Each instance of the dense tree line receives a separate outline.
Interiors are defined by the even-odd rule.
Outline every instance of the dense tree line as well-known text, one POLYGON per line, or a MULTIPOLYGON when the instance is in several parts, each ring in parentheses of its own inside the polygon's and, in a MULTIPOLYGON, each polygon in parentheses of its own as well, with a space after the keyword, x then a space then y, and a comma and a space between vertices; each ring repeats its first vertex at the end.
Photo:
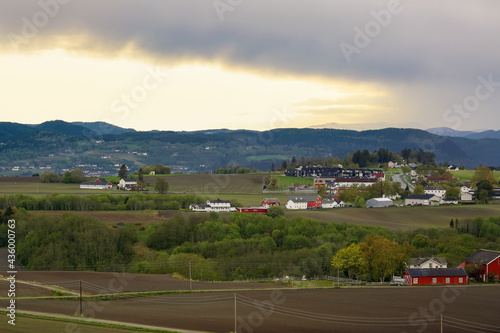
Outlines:
MULTIPOLYGON (((290 219, 280 216, 273 218, 264 215, 232 214, 229 220, 206 215, 195 216, 187 219, 179 216, 162 223, 150 236, 146 244, 163 255, 145 261, 140 260, 131 268, 138 272, 156 272, 173 273, 170 260, 178 260, 179 256, 188 256, 198 262, 199 267, 211 267, 211 273, 219 279, 235 279, 241 276, 247 278, 267 278, 286 275, 302 275, 315 276, 336 275, 337 267, 333 256, 356 246, 362 258, 355 269, 348 265, 340 265, 341 273, 348 276, 378 281, 388 280, 392 274, 403 274, 410 257, 427 256, 444 256, 448 261, 450 267, 456 267, 469 255, 481 248, 500 249, 499 218, 486 221, 475 234, 463 233, 459 228, 419 229, 411 232, 397 233, 381 227, 370 227, 346 224, 324 223, 311 219, 299 217, 290 219)), ((187 272, 187 264, 179 272, 187 272)))
MULTIPOLYGON (((410 257, 440 256, 446 258, 450 267, 455 267, 471 254, 481 248, 500 250, 500 217, 496 218, 450 221, 450 228, 421 228, 407 232, 395 232, 386 228, 355 225, 344 223, 327 223, 304 217, 286 218, 279 213, 273 216, 235 213, 229 216, 219 216, 215 213, 192 215, 188 217, 176 216, 152 228, 144 245, 133 247, 137 240, 134 233, 125 227, 111 228, 94 219, 70 214, 57 217, 31 215, 23 209, 11 208, 0 213, 1 221, 14 217, 17 222, 16 234, 19 261, 29 269, 120 270, 142 273, 177 273, 188 277, 190 265, 193 279, 214 280, 225 280, 280 277, 285 276, 335 276, 340 269, 341 276, 376 281, 387 281, 392 274, 402 275, 410 257)), ((0 248, 7 245, 7 224, 3 222, 0 226, 0 248)))
POLYGON ((23 208, 27 210, 79 211, 98 211, 105 210, 109 211, 126 210, 172 210, 187 209, 191 203, 203 203, 207 198, 193 194, 176 194, 168 195, 135 193, 127 196, 117 195, 112 195, 107 193, 101 194, 89 195, 55 194, 40 196, 35 196, 19 194, 0 196, 0 209, 6 209, 9 207, 23 208))
MULTIPOLYGON (((32 216, 20 213, 16 218, 17 259, 26 269, 43 270, 81 270, 114 271, 123 269, 133 258, 134 252, 133 245, 136 241, 136 236, 131 230, 123 228, 117 229, 112 229, 93 218, 74 215, 68 215, 56 218, 47 216, 32 216)), ((0 247, 7 245, 5 237, 0 237, 0 247)), ((7 234, 5 224, 0 227, 2 236, 7 234)))
POLYGON ((251 173, 251 170, 248 168, 242 167, 238 165, 232 166, 233 165, 229 165, 224 168, 220 167, 215 170, 214 173, 217 174, 247 174, 251 173))

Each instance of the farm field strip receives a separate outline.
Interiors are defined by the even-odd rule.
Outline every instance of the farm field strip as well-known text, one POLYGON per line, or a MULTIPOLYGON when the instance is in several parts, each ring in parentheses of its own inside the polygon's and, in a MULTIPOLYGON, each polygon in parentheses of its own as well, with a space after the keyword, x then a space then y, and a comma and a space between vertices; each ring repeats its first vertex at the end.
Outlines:
MULTIPOLYGON (((333 329, 338 332, 353 332, 364 331, 369 327, 370 332, 387 332, 416 331, 422 328, 439 329, 437 318, 441 313, 448 318, 456 318, 478 324, 475 328, 489 327, 494 330, 500 328, 500 319, 495 311, 500 307, 500 286, 475 286, 457 287, 433 286, 431 287, 371 287, 328 289, 311 289, 253 290, 236 292, 237 303, 238 331, 243 332, 250 329, 266 332, 283 332, 287 331, 302 332, 329 332, 333 329), (426 309, 428 314, 426 318, 419 309, 426 309), (442 304, 439 308, 434 304, 442 304), (486 297, 489 301, 483 302, 486 297)), ((157 296, 132 300, 128 299, 107 301, 100 306, 100 311, 91 311, 90 304, 84 303, 84 311, 99 319, 127 322, 133 318, 134 323, 162 327, 174 327, 178 329, 201 330, 216 332, 232 331, 234 326, 234 291, 213 291, 204 303, 197 294, 187 294, 171 296, 157 296)), ((40 300, 19 300, 19 308, 25 311, 41 311, 71 315, 80 308, 77 301, 40 300)), ((457 322, 457 327, 465 327, 463 323, 457 322)))
POLYGON ((11 327, 4 327, 0 323, 1 332, 34 332, 47 333, 66 332, 70 331, 84 333, 127 333, 134 332, 161 332, 165 333, 174 332, 197 333, 193 331, 173 330, 167 330, 164 328, 144 325, 130 324, 107 320, 100 320, 93 318, 88 318, 29 311, 22 311, 17 313, 16 325, 11 327))

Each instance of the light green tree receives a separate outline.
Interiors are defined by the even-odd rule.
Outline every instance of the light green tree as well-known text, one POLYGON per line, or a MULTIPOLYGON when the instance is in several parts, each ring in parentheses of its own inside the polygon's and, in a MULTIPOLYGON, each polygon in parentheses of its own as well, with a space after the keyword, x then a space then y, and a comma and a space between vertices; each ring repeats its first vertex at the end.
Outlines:
POLYGON ((363 273, 362 269, 364 265, 364 261, 358 244, 353 243, 346 248, 341 249, 336 253, 332 259, 332 267, 339 267, 343 271, 347 271, 348 277, 350 278, 358 276, 363 273))

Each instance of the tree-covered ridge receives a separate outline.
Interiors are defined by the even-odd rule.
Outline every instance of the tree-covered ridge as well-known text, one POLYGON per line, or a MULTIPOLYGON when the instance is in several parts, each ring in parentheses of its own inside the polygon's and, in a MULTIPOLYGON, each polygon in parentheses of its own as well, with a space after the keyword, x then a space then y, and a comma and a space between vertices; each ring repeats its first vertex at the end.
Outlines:
MULTIPOLYGON (((0 127, 0 161, 9 168, 16 165, 40 167, 50 165, 54 171, 59 172, 63 169, 72 169, 79 165, 98 165, 109 171, 114 170, 114 164, 121 164, 126 160, 132 170, 138 170, 141 166, 161 164, 172 166, 172 171, 187 170, 195 172, 213 171, 220 167, 231 164, 250 169, 256 168, 262 170, 271 169, 273 162, 276 166, 282 163, 283 151, 289 156, 323 157, 342 157, 359 150, 373 152, 382 148, 392 152, 399 152, 405 149, 429 151, 433 153, 437 163, 448 161, 456 165, 475 166, 480 164, 489 165, 500 165, 500 141, 496 139, 475 140, 460 138, 451 138, 434 135, 422 130, 389 128, 380 130, 358 131, 327 129, 276 129, 262 132, 242 130, 224 130, 184 132, 161 131, 120 133, 115 131, 93 131, 73 124, 69 127, 52 124, 37 128, 25 125, 13 124, 11 134, 7 123, 0 127), (78 131, 72 131, 76 126, 82 129, 78 131)), ((362 162, 365 157, 359 156, 362 162)))

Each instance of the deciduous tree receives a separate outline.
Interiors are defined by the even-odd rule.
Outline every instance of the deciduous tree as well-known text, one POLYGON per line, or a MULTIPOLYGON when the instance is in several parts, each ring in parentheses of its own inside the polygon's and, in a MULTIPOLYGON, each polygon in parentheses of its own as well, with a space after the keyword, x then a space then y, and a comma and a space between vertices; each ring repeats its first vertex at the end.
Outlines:
POLYGON ((339 267, 343 271, 347 271, 348 277, 350 278, 359 276, 362 272, 364 264, 364 260, 358 244, 353 243, 346 248, 340 249, 334 256, 332 260, 332 266, 336 268, 339 267))
POLYGON ((156 181, 154 188, 156 192, 161 193, 159 194, 164 194, 168 192, 169 186, 168 182, 163 178, 157 178, 156 181))

